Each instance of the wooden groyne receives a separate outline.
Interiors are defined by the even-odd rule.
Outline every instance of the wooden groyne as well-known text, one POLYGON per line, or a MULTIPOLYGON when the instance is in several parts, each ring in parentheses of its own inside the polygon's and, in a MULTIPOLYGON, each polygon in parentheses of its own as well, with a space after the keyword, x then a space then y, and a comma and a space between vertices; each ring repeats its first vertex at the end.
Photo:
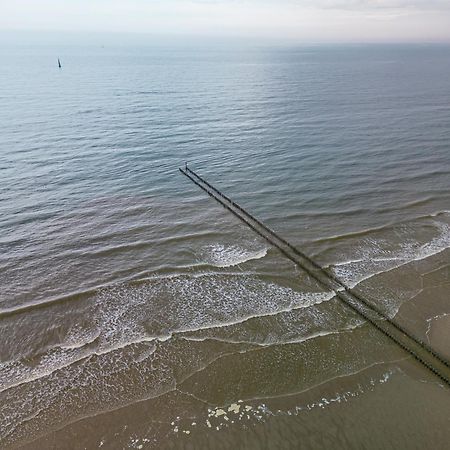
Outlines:
POLYGON ((391 318, 376 305, 366 299, 349 287, 328 269, 321 266, 300 250, 295 247, 262 222, 253 216, 243 208, 212 185, 186 165, 184 169, 180 167, 179 171, 238 218, 282 253, 326 289, 333 291, 338 299, 342 301, 345 305, 369 322, 383 334, 388 337, 420 363, 436 375, 446 384, 450 387, 450 363, 425 342, 412 334, 411 332, 391 318))

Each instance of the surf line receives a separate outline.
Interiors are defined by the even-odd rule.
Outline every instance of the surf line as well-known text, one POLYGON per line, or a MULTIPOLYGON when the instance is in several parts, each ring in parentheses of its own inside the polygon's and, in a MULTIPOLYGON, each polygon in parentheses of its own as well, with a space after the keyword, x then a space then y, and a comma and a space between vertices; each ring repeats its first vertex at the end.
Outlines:
POLYGON ((406 329, 392 319, 377 306, 362 297, 327 269, 321 266, 301 251, 295 247, 220 191, 191 169, 185 164, 185 168, 179 168, 180 172, 243 222, 250 228, 279 250, 282 254, 292 261, 325 288, 333 291, 337 297, 348 307, 370 323, 443 381, 450 387, 450 363, 425 342, 412 334, 406 329))

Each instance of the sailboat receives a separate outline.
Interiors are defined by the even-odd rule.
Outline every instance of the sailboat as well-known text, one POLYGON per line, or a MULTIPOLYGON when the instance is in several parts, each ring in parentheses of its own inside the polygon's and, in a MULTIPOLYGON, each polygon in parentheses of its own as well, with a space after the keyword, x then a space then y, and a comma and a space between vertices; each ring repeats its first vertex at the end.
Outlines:
POLYGON ((59 57, 58 59, 58 67, 61 68, 62 68, 62 66, 59 57))

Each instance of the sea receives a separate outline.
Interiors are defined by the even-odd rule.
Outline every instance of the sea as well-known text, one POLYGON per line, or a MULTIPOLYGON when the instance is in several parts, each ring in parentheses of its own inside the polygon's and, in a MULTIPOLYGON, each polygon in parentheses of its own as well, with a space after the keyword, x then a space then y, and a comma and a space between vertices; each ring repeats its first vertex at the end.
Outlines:
POLYGON ((0 448, 43 449, 446 449, 450 440, 450 388, 443 381, 280 252, 184 176, 178 168, 189 167, 327 270, 449 361, 450 357, 450 45, 280 45, 142 42, 76 41, 68 42, 1 42, 0 56, 0 448))

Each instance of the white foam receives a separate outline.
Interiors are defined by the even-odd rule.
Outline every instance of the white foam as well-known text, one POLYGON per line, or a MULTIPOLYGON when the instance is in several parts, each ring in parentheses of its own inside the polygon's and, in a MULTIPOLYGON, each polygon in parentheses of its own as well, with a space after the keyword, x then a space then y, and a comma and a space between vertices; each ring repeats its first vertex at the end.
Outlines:
POLYGON ((202 251, 202 255, 207 264, 222 268, 235 266, 251 260, 260 259, 267 255, 267 248, 254 250, 250 249, 246 249, 237 245, 214 244, 209 246, 204 247, 202 251))
MULTIPOLYGON (((245 398, 245 400, 239 399, 236 403, 221 405, 210 407, 199 417, 200 424, 207 428, 219 431, 224 428, 228 428, 233 424, 241 424, 247 427, 249 422, 263 422, 268 421, 277 416, 297 416, 300 414, 306 414, 318 408, 324 409, 330 407, 334 404, 346 403, 352 399, 357 398, 369 391, 373 391, 375 387, 386 383, 395 375, 402 372, 397 366, 386 370, 377 377, 364 382, 360 382, 350 390, 341 390, 334 393, 336 394, 326 397, 320 397, 313 401, 285 409, 273 409, 268 405, 274 399, 293 397, 327 384, 337 379, 355 375, 381 363, 375 363, 362 369, 343 375, 328 379, 321 383, 310 387, 302 391, 294 392, 278 395, 269 395, 262 397, 245 398)), ((177 416, 177 422, 171 422, 174 432, 178 432, 178 423, 180 418, 177 416)), ((276 406, 279 407, 278 401, 276 406)))
POLYGON ((232 344, 249 345, 254 345, 260 347, 268 347, 276 345, 299 344, 315 339, 332 335, 341 334, 341 333, 351 331, 361 326, 362 322, 350 324, 347 328, 331 331, 322 331, 305 335, 294 339, 289 339, 266 342, 260 342, 256 340, 238 340, 231 338, 227 339, 218 337, 201 337, 183 336, 183 339, 196 342, 203 342, 209 340, 232 344))
MULTIPOLYGON (((136 344, 155 341, 163 342, 176 333, 189 332, 238 324, 255 317, 271 315, 299 308, 306 308, 330 299, 334 296, 329 293, 300 292, 247 275, 231 275, 205 274, 201 276, 172 276, 150 280, 144 283, 117 286, 102 289, 92 301, 92 312, 85 312, 92 315, 91 329, 84 329, 75 324, 60 344, 48 349, 34 365, 30 365, 26 360, 15 360, 0 364, 0 391, 47 376, 54 372, 93 355, 102 355, 136 344)), ((152 349, 145 353, 137 358, 147 358, 152 356, 152 349)))
POLYGON ((395 269, 415 261, 419 261, 440 253, 450 247, 450 226, 444 222, 433 221, 437 234, 427 242, 421 243, 406 234, 404 242, 400 246, 400 248, 389 252, 382 249, 381 241, 370 239, 365 240, 366 247, 357 249, 364 254, 362 258, 354 258, 341 262, 337 262, 330 266, 332 270, 340 280, 350 287, 354 287, 363 281, 371 278, 376 275, 395 269))

